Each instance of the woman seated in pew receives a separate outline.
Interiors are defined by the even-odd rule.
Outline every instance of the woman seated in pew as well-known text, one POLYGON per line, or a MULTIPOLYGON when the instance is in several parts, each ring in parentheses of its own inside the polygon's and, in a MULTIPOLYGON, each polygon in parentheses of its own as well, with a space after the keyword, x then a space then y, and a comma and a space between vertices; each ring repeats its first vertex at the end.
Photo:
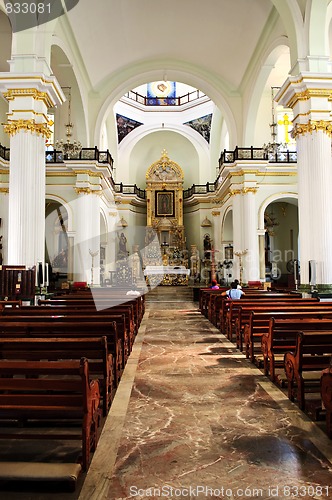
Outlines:
POLYGON ((219 289, 219 284, 218 286, 217 280, 213 279, 211 282, 210 290, 211 289, 219 289))
POLYGON ((235 281, 231 283, 231 288, 222 294, 223 295, 227 296, 228 299, 235 300, 241 299, 242 296, 245 295, 243 291, 241 291, 243 290, 238 288, 238 285, 235 281))

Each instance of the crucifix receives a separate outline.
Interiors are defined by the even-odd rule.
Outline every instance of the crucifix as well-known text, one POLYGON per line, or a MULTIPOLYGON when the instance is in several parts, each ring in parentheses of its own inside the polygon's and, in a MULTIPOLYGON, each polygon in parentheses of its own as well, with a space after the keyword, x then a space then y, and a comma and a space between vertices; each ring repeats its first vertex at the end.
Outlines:
POLYGON ((89 253, 90 253, 92 259, 91 268, 91 287, 93 287, 94 271, 94 258, 99 252, 99 250, 98 250, 94 252, 93 251, 89 249, 89 253))
POLYGON ((246 248, 246 250, 235 252, 234 250, 234 255, 236 255, 239 259, 240 281, 240 285, 242 286, 243 273, 242 258, 246 253, 247 255, 248 250, 246 248))

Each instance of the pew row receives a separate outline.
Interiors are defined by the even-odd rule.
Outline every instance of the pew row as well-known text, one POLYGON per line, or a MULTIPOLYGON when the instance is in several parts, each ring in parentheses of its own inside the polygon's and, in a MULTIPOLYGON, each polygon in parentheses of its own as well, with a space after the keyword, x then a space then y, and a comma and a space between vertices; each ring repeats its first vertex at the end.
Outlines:
POLYGON ((95 379, 99 380, 102 405, 103 416, 107 415, 115 394, 115 381, 113 355, 108 352, 107 336, 100 337, 82 338, 59 338, 55 337, 43 338, 19 337, 5 337, 0 336, 0 359, 5 360, 39 361, 79 360, 83 357, 87 357, 89 364, 89 373, 91 380, 95 379))
POLYGON ((285 353, 284 358, 285 370, 288 383, 288 396, 291 401, 296 401, 301 410, 305 410, 307 400, 310 396, 319 394, 320 401, 320 384, 322 371, 330 367, 332 352, 332 331, 309 331, 301 331, 297 334, 295 351, 289 351, 285 353))
POLYGON ((99 382, 95 380, 90 380, 88 362, 85 357, 78 361, 9 361, 0 360, 0 420, 2 428, 0 432, 0 439, 71 440, 80 441, 82 470, 86 471, 89 465, 91 453, 95 451, 98 439, 98 428, 100 420, 100 397, 99 382), (38 422, 41 428, 35 428, 38 422), (68 428, 63 429, 66 423, 68 428), (45 427, 48 422, 49 426, 45 427))

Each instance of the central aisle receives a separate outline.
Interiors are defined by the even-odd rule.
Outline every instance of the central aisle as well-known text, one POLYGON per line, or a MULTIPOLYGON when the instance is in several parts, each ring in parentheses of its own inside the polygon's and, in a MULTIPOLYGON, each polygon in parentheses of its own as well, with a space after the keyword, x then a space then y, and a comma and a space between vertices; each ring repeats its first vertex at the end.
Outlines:
POLYGON ((183 287, 159 287, 146 296, 146 313, 82 490, 79 499, 176 498, 288 498, 297 490, 299 498, 327 498, 332 492, 332 479, 331 464, 325 457, 332 458, 332 446, 325 433, 309 420, 256 368, 204 317, 199 313, 197 304, 191 301, 192 289, 183 287))

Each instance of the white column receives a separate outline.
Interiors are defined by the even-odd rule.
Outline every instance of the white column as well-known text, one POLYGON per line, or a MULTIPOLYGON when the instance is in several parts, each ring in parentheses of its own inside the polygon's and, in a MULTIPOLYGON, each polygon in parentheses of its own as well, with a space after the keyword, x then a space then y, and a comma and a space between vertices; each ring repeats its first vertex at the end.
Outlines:
POLYGON ((30 268, 35 265, 37 261, 44 261, 45 237, 45 138, 35 133, 20 131, 11 138, 10 145, 11 156, 10 163, 9 190, 8 240, 8 265, 25 265, 30 268))
POLYGON ((259 281, 260 276, 259 267, 259 253, 257 227, 257 221, 256 198, 255 199, 256 188, 244 188, 242 200, 243 200, 243 243, 242 241, 243 249, 248 251, 242 258, 243 266, 243 279, 246 284, 249 281, 259 281))
POLYGON ((317 283, 321 285, 332 284, 332 261, 331 257, 332 239, 331 223, 332 219, 332 198, 331 194, 332 178, 331 145, 331 136, 324 130, 317 129, 298 136, 297 140, 298 150, 298 179, 299 201, 299 224, 301 279, 301 284, 309 284, 309 260, 316 260, 317 283))
POLYGON ((77 188, 78 196, 75 205, 76 232, 74 252, 74 281, 85 281, 91 285, 93 277, 93 285, 100 285, 100 198, 98 194, 94 194, 89 188, 77 188), (93 272, 92 269, 92 260, 93 262, 93 272))
POLYGON ((301 288, 305 291, 309 290, 309 260, 316 261, 317 286, 320 291, 330 291, 332 287, 332 261, 331 257, 332 239, 331 223, 332 217, 332 199, 331 194, 332 176, 331 143, 332 124, 331 117, 331 94, 332 90, 331 73, 325 74, 304 73, 299 75, 289 77, 276 96, 276 101, 286 107, 292 107, 294 112, 293 132, 297 141, 298 161, 297 159, 298 175, 299 237, 301 280, 301 288))
MULTIPOLYGON (((240 189, 236 189, 230 192, 233 196, 233 246, 234 252, 238 252, 243 250, 243 240, 242 209, 242 195, 240 189)), ((233 259, 233 275, 234 279, 240 279, 240 270, 239 261, 238 257, 234 254, 233 259)))
POLYGON ((60 87, 55 77, 37 73, 24 75, 12 73, 3 73, 0 83, 0 90, 9 103, 8 121, 4 126, 5 130, 10 136, 9 208, 8 219, 8 253, 7 260, 8 264, 32 267, 39 261, 44 262, 45 242, 45 139, 51 134, 48 125, 47 109, 63 103, 65 99, 60 87))

